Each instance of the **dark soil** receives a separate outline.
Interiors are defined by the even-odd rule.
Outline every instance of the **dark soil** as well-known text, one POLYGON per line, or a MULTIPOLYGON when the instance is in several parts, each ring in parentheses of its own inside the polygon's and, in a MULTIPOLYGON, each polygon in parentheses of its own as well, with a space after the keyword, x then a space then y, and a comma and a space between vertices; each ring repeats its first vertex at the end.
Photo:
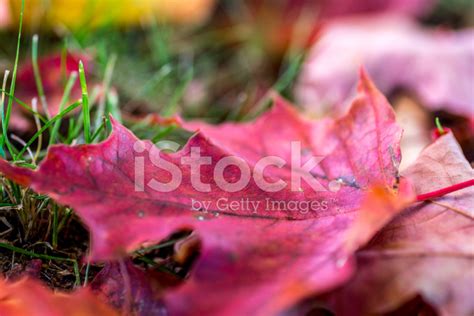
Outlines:
MULTIPOLYGON (((89 233, 78 219, 73 215, 67 226, 60 233, 58 237, 58 246, 54 250, 47 239, 37 238, 31 238, 27 241, 21 240, 22 233, 14 209, 0 210, 0 217, 2 217, 14 228, 9 232, 1 236, 0 243, 7 244, 40 255, 46 255, 65 258, 76 259, 78 263, 82 284, 85 279, 86 263, 84 259, 89 246, 89 233)), ((0 272, 8 279, 18 279, 25 275, 39 277, 49 287, 54 289, 69 290, 73 289, 76 281, 76 275, 74 269, 74 263, 70 261, 40 259, 0 247, 0 272)), ((102 267, 96 265, 91 265, 89 269, 88 280, 89 282, 102 267)), ((38 227, 36 237, 41 236, 47 228, 48 223, 39 223, 45 225, 45 227, 38 227)), ((0 233, 8 228, 4 223, 0 221, 0 233)))

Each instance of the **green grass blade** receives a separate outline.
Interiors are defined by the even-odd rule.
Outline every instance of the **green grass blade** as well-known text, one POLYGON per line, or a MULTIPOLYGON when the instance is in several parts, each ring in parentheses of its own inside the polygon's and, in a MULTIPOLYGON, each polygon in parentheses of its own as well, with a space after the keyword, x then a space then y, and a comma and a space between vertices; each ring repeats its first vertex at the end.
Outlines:
POLYGON ((55 250, 57 248, 58 244, 58 231, 59 233, 58 226, 58 207, 55 203, 52 207, 53 212, 53 216, 52 235, 52 246, 55 250))
MULTIPOLYGON (((59 107, 59 112, 61 112, 66 104, 69 98, 72 89, 77 79, 77 72, 72 72, 66 84, 66 85, 59 107)), ((61 119, 60 119, 58 120, 57 120, 53 127, 51 134, 49 143, 50 145, 52 144, 56 141, 58 132, 61 124, 61 119)))
POLYGON ((103 82, 103 91, 101 99, 96 113, 95 124, 95 129, 100 125, 102 121, 102 117, 107 114, 106 111, 106 106, 107 98, 110 88, 113 73, 117 57, 116 55, 112 55, 112 57, 108 60, 105 71, 103 82))
POLYGON ((297 76, 299 72, 305 57, 305 54, 300 54, 291 59, 288 66, 269 91, 255 106, 250 112, 244 115, 243 119, 254 117, 261 112, 271 104, 271 101, 269 97, 271 95, 271 91, 277 91, 278 93, 282 93, 291 86, 297 76))
POLYGON ((42 254, 38 254, 18 247, 12 246, 12 245, 0 242, 0 247, 3 248, 7 249, 11 251, 15 252, 31 257, 48 260, 65 261, 75 261, 75 259, 66 258, 42 254))
POLYGON ((145 96, 151 92, 152 90, 157 88, 159 84, 171 74, 172 74, 173 69, 171 65, 170 64, 166 64, 159 68, 160 69, 154 73, 152 77, 146 82, 137 95, 138 97, 142 97, 145 96))
POLYGON ((42 81, 38 63, 38 36, 39 35, 35 34, 32 39, 32 64, 34 75, 35 82, 42 107, 48 118, 48 120, 51 116, 48 108, 47 101, 45 95, 42 81))
POLYGON ((61 257, 42 254, 38 254, 18 247, 12 246, 12 245, 0 242, 0 248, 8 249, 8 250, 25 255, 30 257, 35 258, 46 260, 63 261, 67 261, 73 263, 76 280, 75 281, 75 286, 79 286, 80 284, 80 275, 78 263, 76 259, 67 258, 61 257))
POLYGON ((43 127, 32 136, 32 137, 27 143, 18 153, 15 157, 15 161, 19 159, 24 153, 29 146, 46 130, 54 123, 58 120, 60 119, 76 108, 81 105, 81 101, 77 101, 61 112, 56 116, 43 125, 43 127))
POLYGON ((186 89, 193 78, 194 74, 193 68, 190 68, 186 73, 183 81, 176 89, 170 101, 167 105, 162 111, 163 116, 168 116, 172 115, 176 112, 176 108, 178 104, 178 103, 183 96, 186 90, 186 89))
POLYGON ((446 133, 442 125, 441 125, 439 117, 435 117, 435 124, 438 131, 440 135, 442 135, 446 133))
MULTIPOLYGON (((108 113, 114 117, 117 121, 122 122, 121 112, 119 106, 119 101, 117 93, 109 93, 107 96, 107 104, 106 102, 107 108, 107 113, 108 113)), ((106 117, 109 124, 109 117, 106 117)), ((110 123, 107 127, 111 127, 110 123)))
POLYGON ((291 59, 289 64, 287 68, 274 85, 273 89, 281 93, 287 88, 291 85, 291 84, 296 78, 300 70, 302 63, 304 60, 304 54, 298 54, 300 55, 296 55, 293 59, 291 59))
MULTIPOLYGON (((8 80, 9 72, 9 70, 5 70, 2 85, 2 91, 0 105, 0 118, 3 126, 4 118, 4 106, 6 85, 8 80)), ((3 133, 1 133, 0 142, 0 153, 1 157, 5 158, 6 156, 4 149, 4 140, 3 133)))
POLYGON ((83 287, 86 287, 87 286, 88 282, 90 267, 91 264, 90 259, 87 261, 84 277, 83 287))
POLYGON ((87 144, 91 142, 90 119, 89 99, 88 96, 87 86, 84 68, 82 61, 80 61, 79 64, 79 75, 82 93, 82 107, 83 119, 84 133, 84 137, 85 141, 87 144))
POLYGON ((30 113, 31 115, 36 116, 44 123, 48 121, 48 119, 42 115, 37 111, 36 111, 30 106, 16 97, 15 96, 11 96, 8 92, 3 89, 0 89, 0 92, 4 93, 6 96, 11 97, 13 98, 16 103, 30 113))
POLYGON ((107 123, 107 121, 104 115, 102 124, 98 127, 93 135, 92 134, 91 140, 92 142, 95 141, 95 140, 105 128, 105 127, 107 123))
MULTIPOLYGON (((19 57, 20 51, 21 35, 22 31, 23 17, 25 4, 25 0, 22 0, 21 5, 18 36, 17 40, 16 53, 13 71, 12 78, 10 86, 10 95, 14 96, 15 87, 18 67, 19 57)), ((13 98, 9 96, 9 99, 5 114, 2 118, 2 122, 3 140, 7 147, 9 152, 13 157, 14 151, 12 146, 9 141, 7 133, 8 133, 8 127, 12 108, 13 104, 13 98)))
POLYGON ((84 125, 80 123, 83 122, 83 113, 81 112, 75 122, 71 120, 68 122, 73 125, 71 130, 68 134, 68 136, 66 142, 67 144, 71 144, 79 135, 81 130, 81 126, 83 126, 84 125))
POLYGON ((155 143, 162 139, 171 132, 176 129, 176 126, 169 126, 165 127, 156 133, 151 139, 152 142, 155 143))

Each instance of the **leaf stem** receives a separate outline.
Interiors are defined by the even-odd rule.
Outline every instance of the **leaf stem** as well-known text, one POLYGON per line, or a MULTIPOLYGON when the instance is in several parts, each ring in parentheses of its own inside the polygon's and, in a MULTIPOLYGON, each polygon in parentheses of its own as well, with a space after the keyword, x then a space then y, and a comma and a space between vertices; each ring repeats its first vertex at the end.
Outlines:
POLYGON ((472 179, 467 181, 463 182, 450 186, 437 190, 431 192, 418 195, 416 199, 419 202, 437 198, 441 197, 452 192, 456 191, 472 186, 474 186, 474 179, 472 179))

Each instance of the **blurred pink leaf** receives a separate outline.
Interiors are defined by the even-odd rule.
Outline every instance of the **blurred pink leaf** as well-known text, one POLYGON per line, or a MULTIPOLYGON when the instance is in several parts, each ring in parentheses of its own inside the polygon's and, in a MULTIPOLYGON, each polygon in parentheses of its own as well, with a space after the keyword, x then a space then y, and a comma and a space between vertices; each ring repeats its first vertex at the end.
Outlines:
POLYGON ((8 0, 0 0, 0 29, 10 26, 11 22, 12 22, 10 10, 8 0))
MULTIPOLYGON (((91 74, 91 59, 88 55, 71 54, 67 54, 67 57, 63 60, 61 54, 52 54, 40 58, 38 61, 38 66, 49 111, 52 116, 57 115, 63 94, 66 82, 72 72, 78 72, 79 61, 83 61, 87 76, 91 74)), ((38 103, 40 101, 34 75, 32 62, 28 61, 20 66, 17 77, 18 87, 14 95, 25 103, 30 104, 32 98, 38 98, 38 103)), ((74 101, 82 97, 79 80, 77 80, 71 92, 69 99, 74 101)), ((38 104, 40 112, 44 113, 40 103, 38 104)))
POLYGON ((315 2, 320 2, 321 12, 320 14, 324 17, 332 17, 355 14, 385 12, 403 14, 417 16, 428 13, 435 3, 433 0, 387 0, 383 1, 371 0, 360 0, 356 1, 352 0, 323 0, 315 2))
POLYGON ((392 16, 381 16, 369 17, 365 16, 336 21, 328 24, 320 40, 313 48, 304 67, 296 90, 300 103, 310 110, 317 112, 325 112, 330 108, 339 113, 345 110, 355 92, 357 79, 356 70, 362 65, 366 68, 376 84, 384 94, 389 94, 400 88, 415 95, 425 107, 433 111, 442 110, 466 117, 472 117, 474 100, 474 33, 472 29, 458 31, 436 30, 425 29, 404 18, 392 16))
POLYGON ((25 278, 15 282, 8 282, 0 277, 0 314, 3 316, 60 316, 71 315, 73 316, 90 315, 113 316, 120 315, 95 297, 88 289, 82 289, 75 291, 71 294, 61 293, 56 293, 44 287, 37 281, 31 279, 25 278))

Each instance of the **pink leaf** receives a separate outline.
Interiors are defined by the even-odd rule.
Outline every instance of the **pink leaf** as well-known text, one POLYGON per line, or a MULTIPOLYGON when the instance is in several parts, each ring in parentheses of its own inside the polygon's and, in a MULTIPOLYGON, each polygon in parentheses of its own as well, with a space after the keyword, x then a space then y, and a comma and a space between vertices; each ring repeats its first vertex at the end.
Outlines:
MULTIPOLYGON (((398 200, 390 197, 375 200, 382 209, 369 207, 373 192, 382 192, 389 197, 397 194, 400 129, 396 124, 391 107, 363 72, 358 95, 347 115, 335 120, 310 121, 301 117, 291 106, 278 99, 274 108, 254 122, 241 124, 226 124, 214 127, 201 123, 183 123, 189 130, 197 126, 201 129, 181 150, 171 154, 157 151, 151 142, 138 140, 129 130, 114 121, 114 130, 108 140, 98 145, 54 146, 37 171, 16 167, 0 160, 0 170, 8 177, 39 192, 47 194, 59 202, 73 207, 92 232, 92 259, 102 260, 120 257, 144 244, 155 243, 180 230, 192 228, 202 243, 201 254, 187 281, 182 287, 166 296, 166 304, 172 315, 190 314, 223 315, 255 314, 259 315, 276 314, 309 295, 326 291, 346 281, 353 272, 352 254, 395 214, 412 196, 403 190, 398 200), (229 192, 231 184, 220 185, 214 174, 218 161, 233 154, 233 159, 255 170, 258 159, 269 156, 281 159, 287 164, 281 168, 273 166, 254 172, 270 183, 281 180, 289 184, 278 192, 269 192, 270 185, 261 187, 253 177, 241 191, 229 192), (201 182, 211 185, 209 193, 197 190, 190 180, 196 171, 181 162, 181 157, 189 157, 193 147, 199 148, 201 156, 212 158, 210 164, 201 166, 201 182), (150 180, 171 181, 171 174, 163 169, 167 163, 174 163, 182 174, 182 183, 171 192, 159 192, 149 186, 150 180), (302 156, 302 165, 315 156, 323 156, 323 160, 312 168, 308 178, 291 190, 292 174, 305 174, 298 163, 291 160, 296 156, 302 156), (236 203, 235 209, 226 209, 218 203, 223 200, 236 203), (301 146, 291 156, 293 141, 301 146), (276 202, 278 206, 268 207, 268 202, 276 202), (291 172, 290 164, 297 169, 291 172)), ((236 166, 224 168, 223 176, 226 181, 234 183, 242 174, 236 166)))
POLYGON ((24 315, 33 316, 53 316, 76 315, 93 315, 110 316, 119 315, 115 311, 98 300, 86 289, 80 289, 71 294, 55 293, 42 286, 39 282, 25 278, 11 284, 0 278, 0 314, 3 316, 20 316, 24 315))
MULTIPOLYGON (((355 278, 347 285, 333 295, 333 303, 338 315, 358 315, 377 314, 396 309, 403 303, 421 295, 424 301, 434 307, 440 315, 472 315, 474 311, 473 295, 474 273, 474 243, 472 237, 474 233, 474 212, 472 208, 474 204, 474 188, 470 187, 447 195, 443 197, 414 205, 399 216, 379 233, 366 248, 358 252, 357 259, 359 268, 355 278)), ((474 179, 474 171, 464 157, 453 135, 449 133, 441 137, 428 147, 424 151, 415 163, 405 171, 405 176, 412 180, 418 193, 425 193, 441 187, 447 187, 465 181, 474 179)))
POLYGON ((349 105, 357 83, 356 71, 362 64, 373 77, 375 83, 383 93, 389 94, 399 87, 416 95, 424 106, 433 111, 442 110, 469 118, 473 115, 474 93, 472 86, 474 78, 474 33, 472 29, 457 31, 423 29, 406 18, 385 16, 374 16, 336 21, 328 25, 320 40, 313 48, 303 69, 297 89, 299 100, 310 110, 319 112, 327 110, 327 106, 336 106, 336 112, 343 111, 349 105))
POLYGON ((163 302, 158 298, 156 293, 149 278, 145 272, 136 267, 131 262, 128 261, 119 263, 107 263, 105 267, 97 274, 90 286, 91 290, 99 296, 103 301, 107 302, 117 310, 123 310, 126 314, 137 315, 166 315, 166 311, 163 302))

